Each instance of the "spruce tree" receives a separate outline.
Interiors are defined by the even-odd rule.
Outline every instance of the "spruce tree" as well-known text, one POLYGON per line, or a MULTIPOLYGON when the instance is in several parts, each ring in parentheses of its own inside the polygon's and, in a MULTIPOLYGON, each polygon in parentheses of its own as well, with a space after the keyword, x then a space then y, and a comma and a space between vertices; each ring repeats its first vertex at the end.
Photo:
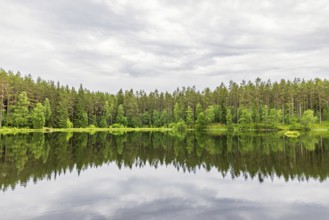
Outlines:
POLYGON ((169 116, 167 111, 165 110, 163 110, 160 117, 161 126, 167 126, 169 122, 169 116))
POLYGON ((205 114, 206 113, 202 112, 197 116, 196 124, 196 128, 199 130, 205 129, 208 123, 207 124, 207 119, 205 114))
POLYGON ((74 108, 73 123, 74 127, 79 128, 84 128, 88 126, 88 116, 85 109, 85 94, 83 89, 81 85, 77 96, 74 103, 74 108))
POLYGON ((57 92, 56 99, 55 97, 54 107, 55 105, 54 111, 52 115, 52 126, 56 128, 66 128, 68 124, 67 123, 68 118, 69 120, 68 113, 68 112, 64 102, 64 99, 60 92, 57 92))
POLYGON ((116 119, 116 123, 118 123, 125 126, 127 125, 127 119, 124 115, 124 110, 122 105, 120 104, 118 107, 117 115, 116 119))
POLYGON ((151 117, 148 111, 145 111, 142 117, 142 121, 143 125, 151 126, 151 121, 152 123, 151 117))
POLYGON ((193 111, 191 107, 189 105, 186 112, 186 123, 188 127, 192 127, 194 123, 193 116, 193 111))
POLYGON ((161 126, 161 122, 160 118, 161 116, 159 112, 160 111, 154 110, 152 116, 152 123, 154 127, 159 127, 161 126))
POLYGON ((176 102, 174 106, 174 114, 175 122, 177 122, 183 119, 183 114, 181 109, 181 105, 180 107, 179 103, 176 102))
POLYGON ((46 124, 46 126, 49 126, 50 124, 50 118, 52 114, 52 112, 49 99, 47 98, 46 97, 44 104, 44 112, 46 124))
POLYGON ((26 127, 30 124, 28 124, 29 120, 29 110, 28 108, 30 103, 28 99, 27 94, 26 92, 23 92, 19 94, 17 103, 13 108, 13 112, 11 116, 12 118, 12 122, 13 126, 18 127, 26 127))
POLYGON ((40 129, 44 127, 45 123, 45 108, 41 103, 37 103, 37 104, 33 110, 31 116, 32 123, 32 127, 36 129, 40 129))

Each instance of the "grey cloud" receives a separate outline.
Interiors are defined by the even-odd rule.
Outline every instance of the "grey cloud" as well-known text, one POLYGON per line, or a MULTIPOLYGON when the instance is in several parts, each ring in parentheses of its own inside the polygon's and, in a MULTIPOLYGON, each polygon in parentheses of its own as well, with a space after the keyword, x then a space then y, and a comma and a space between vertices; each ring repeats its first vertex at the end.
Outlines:
MULTIPOLYGON (((329 28, 329 6, 326 0, 313 1, 309 0, 298 1, 268 0, 260 2, 255 0, 220 1, 208 0, 202 2, 189 0, 177 1, 154 0, 134 1, 91 0, 71 1, 60 0, 55 2, 36 0, 29 1, 16 0, 0 2, 0 6, 4 12, 0 22, 0 31, 8 34, 0 36, 0 57, 2 68, 42 77, 76 86, 82 83, 88 88, 107 91, 109 86, 115 90, 118 83, 106 82, 106 80, 124 78, 118 87, 150 90, 154 89, 152 80, 160 81, 168 77, 176 80, 169 88, 173 89, 182 84, 197 85, 213 87, 221 81, 227 82, 242 75, 245 80, 252 80, 260 76, 260 72, 275 75, 275 79, 286 78, 288 73, 294 72, 309 78, 316 77, 325 77, 328 72, 329 28), (136 88, 136 79, 145 77, 151 79, 144 83, 140 80, 136 88), (188 82, 180 80, 190 78, 188 82)), ((161 90, 169 87, 164 85, 161 90)))

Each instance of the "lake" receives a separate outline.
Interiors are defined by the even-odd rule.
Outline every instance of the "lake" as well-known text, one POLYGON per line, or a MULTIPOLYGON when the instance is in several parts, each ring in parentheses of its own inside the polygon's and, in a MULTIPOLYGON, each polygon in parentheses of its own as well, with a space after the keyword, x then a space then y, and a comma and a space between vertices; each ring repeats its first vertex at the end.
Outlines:
POLYGON ((112 134, 102 132, 94 134, 80 133, 53 133, 45 134, 39 133, 8 135, 0 135, 0 186, 1 190, 0 201, 1 219, 138 219, 203 219, 207 220, 218 219, 327 219, 329 215, 329 134, 306 133, 297 138, 288 138, 279 133, 219 134, 204 134, 192 132, 182 134, 137 132, 112 134))

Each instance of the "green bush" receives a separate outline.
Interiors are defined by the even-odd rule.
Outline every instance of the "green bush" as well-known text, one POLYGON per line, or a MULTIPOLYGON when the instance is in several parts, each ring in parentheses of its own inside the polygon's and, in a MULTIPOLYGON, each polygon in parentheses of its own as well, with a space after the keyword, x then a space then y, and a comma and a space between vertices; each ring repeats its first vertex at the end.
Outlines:
POLYGON ((302 125, 298 123, 296 123, 292 124, 289 128, 289 130, 303 130, 304 128, 302 125))
POLYGON ((96 127, 96 126, 92 124, 87 127, 90 128, 95 129, 96 127))
POLYGON ((173 127, 174 130, 177 131, 182 132, 187 130, 187 126, 185 122, 184 121, 180 121, 176 123, 173 127))
POLYGON ((175 125, 175 123, 169 123, 168 126, 168 128, 173 128, 175 125))
POLYGON ((118 123, 115 123, 111 125, 110 128, 124 128, 124 126, 123 125, 118 123))
POLYGON ((67 118, 66 124, 66 128, 73 128, 73 123, 68 119, 67 118))

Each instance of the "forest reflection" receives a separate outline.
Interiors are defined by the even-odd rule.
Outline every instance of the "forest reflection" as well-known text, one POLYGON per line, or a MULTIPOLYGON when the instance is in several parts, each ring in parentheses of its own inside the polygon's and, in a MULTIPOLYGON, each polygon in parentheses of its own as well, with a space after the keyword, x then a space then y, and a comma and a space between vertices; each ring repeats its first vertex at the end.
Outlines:
POLYGON ((4 191, 17 185, 24 185, 31 180, 35 183, 39 180, 56 178, 57 176, 76 169, 79 173, 89 167, 96 167, 108 163, 114 163, 119 167, 142 167, 148 164, 156 168, 163 165, 172 165, 182 172, 196 172, 201 168, 208 170, 213 169, 218 170, 218 175, 231 178, 242 177, 249 179, 256 179, 261 182, 267 178, 282 177, 287 181, 296 179, 302 182, 311 178, 320 181, 325 180, 329 175, 329 138, 311 133, 306 133, 297 138, 288 138, 278 133, 239 134, 235 135, 229 134, 212 135, 193 132, 181 134, 167 133, 152 133, 138 132, 119 134, 100 133, 95 134, 83 133, 51 133, 47 134, 39 133, 11 135, 0 135, 0 188, 4 191))

